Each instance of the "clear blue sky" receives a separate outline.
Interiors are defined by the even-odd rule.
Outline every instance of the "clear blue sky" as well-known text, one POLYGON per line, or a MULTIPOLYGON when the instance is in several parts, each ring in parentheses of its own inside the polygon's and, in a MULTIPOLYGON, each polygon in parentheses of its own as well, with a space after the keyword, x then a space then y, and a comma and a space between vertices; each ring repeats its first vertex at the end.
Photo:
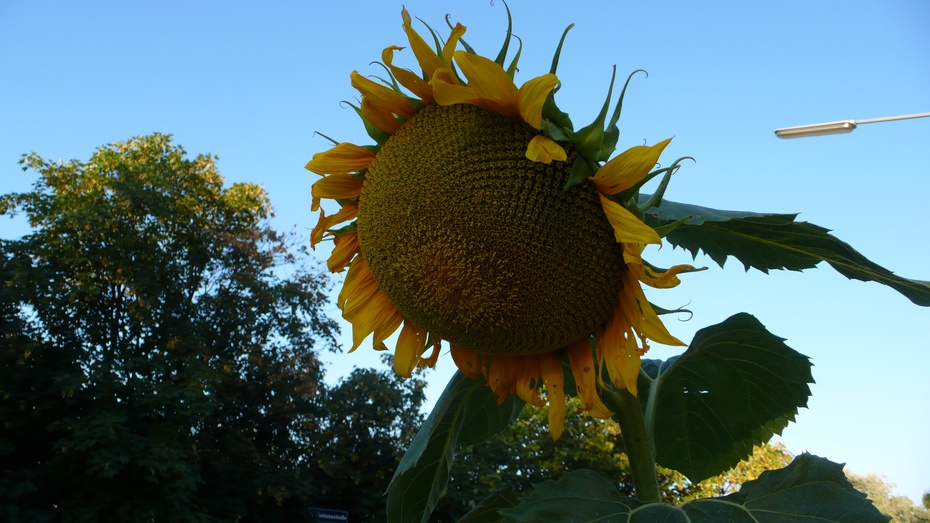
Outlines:
MULTIPOLYGON (((675 136, 663 159, 692 155, 698 163, 683 166, 667 195, 669 199, 725 209, 802 213, 801 218, 826 227, 873 260, 904 276, 930 280, 930 227, 924 213, 930 184, 926 155, 930 148, 930 119, 865 125, 848 135, 782 141, 772 135, 775 128, 851 118, 867 118, 930 111, 930 4, 924 1, 610 2, 511 0, 515 32, 525 43, 517 83, 547 71, 558 38, 569 21, 576 24, 561 55, 559 104, 580 124, 587 124, 600 108, 614 63, 621 78, 641 67, 650 74, 631 83, 621 121, 621 148, 675 136)), ((379 1, 351 2, 65 2, 1 0, 0 5, 0 193, 28 190, 35 177, 17 166, 20 155, 33 150, 49 159, 87 159, 97 146, 152 132, 172 133, 190 154, 213 152, 227 181, 255 181, 265 186, 276 209, 276 227, 307 233, 317 220, 309 211, 309 189, 316 177, 302 169, 312 154, 329 146, 314 130, 341 140, 367 143, 354 112, 338 103, 356 98, 348 73, 381 74, 371 63, 388 44, 405 45, 398 3, 379 1)), ((748 311, 815 363, 813 398, 781 438, 793 453, 808 451, 843 463, 859 474, 879 473, 916 501, 930 486, 930 341, 930 313, 881 285, 847 281, 826 266, 804 273, 745 273, 737 262, 719 270, 709 259, 697 259, 712 270, 686 276, 679 289, 650 295, 656 303, 670 308, 686 305, 696 313, 689 322, 669 321, 669 328, 682 339, 735 313, 748 311)), ((468 27, 467 42, 485 54, 497 54, 506 21, 503 2, 404 0, 411 13, 442 29, 446 12, 468 27)), ((379 366, 375 352, 362 349, 350 355, 327 356, 332 381, 358 366, 379 366)), ((455 366, 447 356, 429 376, 433 401, 455 366)), ((649 258, 661 265, 689 260, 687 253, 667 247, 649 258)), ((7 221, 0 225, 4 238, 23 233, 22 224, 7 221)), ((676 353, 655 348, 650 356, 664 359, 676 353)), ((321 260, 329 254, 325 244, 317 254, 321 260)))

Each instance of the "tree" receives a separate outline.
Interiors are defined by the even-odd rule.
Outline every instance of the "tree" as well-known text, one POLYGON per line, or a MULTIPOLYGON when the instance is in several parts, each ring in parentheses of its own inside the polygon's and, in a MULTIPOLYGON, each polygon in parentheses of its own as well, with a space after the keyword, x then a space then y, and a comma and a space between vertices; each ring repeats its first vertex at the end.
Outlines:
POLYGON ((896 496, 892 494, 893 485, 889 485, 881 477, 874 475, 861 476, 847 471, 846 476, 857 490, 867 495, 881 513, 891 517, 894 523, 930 523, 930 511, 923 507, 919 507, 909 498, 905 496, 896 496))
POLYGON ((3 330, 0 361, 0 518, 12 521, 271 521, 297 515, 316 488, 305 455, 318 421, 316 395, 322 371, 314 352, 320 345, 334 347, 336 325, 323 315, 325 281, 286 240, 269 227, 270 205, 262 189, 254 184, 235 184, 226 189, 210 155, 191 158, 166 135, 156 134, 100 147, 88 161, 50 162, 32 152, 20 162, 40 175, 31 192, 2 196, 0 214, 25 213, 34 230, 22 238, 0 243, 0 326, 3 330))
POLYGON ((425 382, 420 378, 402 379, 389 368, 381 370, 356 369, 336 386, 323 392, 318 398, 323 413, 319 429, 314 438, 314 465, 317 471, 314 475, 320 484, 316 506, 349 511, 352 522, 381 522, 386 520, 384 493, 405 450, 414 437, 422 419, 420 408, 424 398, 425 382))
MULTIPOLYGON (((619 426, 611 420, 598 420, 581 411, 581 402, 576 398, 571 398, 565 420, 564 432, 558 441, 553 441, 547 427, 548 407, 537 408, 527 404, 517 420, 503 431, 491 439, 461 451, 465 458, 457 458, 453 466, 449 488, 434 512, 432 522, 455 522, 483 499, 508 483, 516 492, 527 492, 533 484, 562 477, 567 472, 583 469, 591 470, 616 483, 621 495, 633 496, 633 484, 619 426)), ((768 444, 756 448, 753 456, 723 474, 695 484, 678 472, 660 467, 658 479, 664 502, 678 505, 700 497, 723 496, 737 491, 742 483, 756 478, 766 470, 781 468, 791 462, 791 457, 782 444, 768 444)))

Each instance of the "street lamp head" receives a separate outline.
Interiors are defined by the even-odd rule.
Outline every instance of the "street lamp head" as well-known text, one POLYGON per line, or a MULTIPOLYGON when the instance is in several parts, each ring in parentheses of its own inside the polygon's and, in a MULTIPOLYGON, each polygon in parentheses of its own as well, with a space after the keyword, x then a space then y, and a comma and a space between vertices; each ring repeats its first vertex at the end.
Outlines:
POLYGON ((834 134, 849 133, 856 129, 858 125, 872 123, 910 119, 930 117, 930 112, 896 116, 856 120, 848 120, 792 127, 779 129, 775 131, 776 136, 783 139, 796 138, 834 134))
POLYGON ((775 133, 777 137, 785 139, 845 133, 849 133, 856 129, 857 123, 853 119, 833 122, 816 124, 777 129, 775 133))

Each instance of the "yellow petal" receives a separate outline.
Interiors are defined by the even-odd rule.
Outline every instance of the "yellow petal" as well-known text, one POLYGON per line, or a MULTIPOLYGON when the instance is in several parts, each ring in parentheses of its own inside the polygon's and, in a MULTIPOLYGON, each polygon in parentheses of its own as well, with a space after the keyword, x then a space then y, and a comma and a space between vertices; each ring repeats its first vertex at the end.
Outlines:
POLYGON ((406 119, 409 119, 416 115, 416 110, 410 101, 401 93, 381 84, 368 79, 353 71, 350 75, 351 85, 359 91, 363 96, 371 99, 371 103, 383 109, 406 119))
POLYGON ((459 370, 465 375, 471 378, 477 378, 482 373, 481 359, 479 354, 469 350, 457 344, 450 344, 450 352, 453 360, 459 370))
POLYGON ((417 366, 422 368, 423 367, 427 367, 434 368, 438 360, 441 350, 441 340, 436 339, 433 344, 433 348, 431 353, 428 357, 424 358, 422 356, 417 366))
POLYGON ((558 83, 558 79, 555 74, 549 73, 530 80, 522 85, 519 90, 518 99, 519 111, 524 121, 536 129, 540 129, 542 118, 542 111, 545 101, 552 90, 558 83))
POLYGON ((519 375, 519 367, 515 362, 515 357, 511 356, 494 356, 490 362, 487 378, 489 386, 496 396, 499 404, 503 402, 506 398, 515 388, 515 384, 519 375))
MULTIPOLYGON (((317 224, 311 232, 311 247, 315 249, 315 245, 321 241, 324 233, 335 225, 357 218, 358 212, 358 205, 357 201, 344 202, 339 212, 331 216, 326 216, 324 211, 320 208, 320 218, 317 224)), ((318 198, 316 201, 318 207, 318 198)))
POLYGON ((601 204, 605 214, 613 228, 616 242, 627 243, 660 244, 661 240, 657 232, 634 216, 634 215, 619 204, 599 194, 601 204))
POLYGON ((424 103, 429 103, 433 101, 432 88, 429 84, 430 83, 408 69, 397 67, 392 64, 394 51, 398 51, 403 49, 403 47, 393 46, 389 46, 382 51, 382 61, 387 65, 398 82, 423 100, 424 103))
POLYGON ((564 390, 564 373, 558 357, 553 352, 538 355, 540 371, 545 385, 549 408, 549 427, 553 440, 558 440, 563 432, 566 409, 564 390))
POLYGON ((458 104, 467 104, 481 106, 482 101, 475 90, 472 86, 461 85, 457 80, 451 69, 443 67, 435 70, 435 74, 431 82, 434 98, 437 103, 442 106, 448 106, 458 104))
POLYGON ((388 133, 393 134, 399 129, 401 125, 392 112, 372 102, 371 98, 363 96, 360 109, 362 117, 369 123, 375 127, 388 133))
POLYGON ((357 232, 353 232, 334 239, 335 246, 332 253, 328 259, 327 263, 329 270, 333 273, 342 272, 352 259, 360 250, 357 232))
POLYGON ((597 339, 598 356, 602 365, 606 365, 611 381, 616 388, 621 390, 626 389, 635 395, 637 394, 637 380, 641 362, 638 352, 636 337, 630 325, 626 320, 627 313, 618 306, 611 315, 603 332, 597 339))
POLYGON ((334 174, 323 178, 314 183, 311 188, 312 202, 311 210, 315 211, 319 208, 320 198, 337 199, 349 199, 354 198, 360 195, 364 179, 356 177, 350 174, 334 174))
POLYGON ((337 298, 337 304, 343 311, 343 315, 347 320, 351 321, 354 310, 366 302, 371 295, 377 289, 377 285, 367 266, 365 259, 360 254, 351 263, 342 288, 337 298))
POLYGON ((586 339, 582 339, 569 347, 568 351, 569 361, 579 395, 582 400, 585 409, 590 415, 600 418, 609 418, 614 415, 603 403, 596 390, 597 382, 595 368, 590 341, 586 339))
POLYGON ((410 321, 405 321, 398 339, 394 355, 394 364, 395 372, 399 375, 406 378, 410 378, 420 359, 426 344, 427 336, 426 331, 410 321))
POLYGON ((353 329, 353 345, 349 352, 353 352, 369 334, 374 334, 373 341, 373 346, 377 347, 399 327, 403 319, 400 314, 382 291, 378 290, 371 297, 358 311, 351 321, 353 329))
POLYGON ((529 142, 525 156, 529 160, 546 164, 550 164, 553 160, 558 161, 566 161, 567 154, 563 147, 548 137, 541 135, 537 135, 529 142))
POLYGON ((627 269, 641 282, 646 284, 654 288, 672 288, 678 285, 680 281, 677 275, 684 271, 696 269, 692 266, 686 264, 674 266, 664 271, 652 268, 644 262, 641 256, 644 245, 640 244, 626 243, 623 246, 624 263, 627 265, 627 269))
POLYGON ((478 55, 461 51, 456 51, 453 56, 468 81, 468 86, 473 88, 482 101, 480 106, 508 117, 514 117, 519 115, 519 102, 518 91, 511 78, 501 66, 492 60, 478 55))
POLYGON ((425 42, 413 28, 411 24, 412 20, 407 10, 402 8, 403 28, 416 58, 419 63, 421 68, 428 78, 432 78, 435 70, 445 65, 442 59, 436 53, 432 47, 425 42))
POLYGON ((612 195, 621 192, 634 186, 646 177, 656 164, 662 152, 671 140, 670 138, 651 146, 638 146, 630 148, 606 163, 590 179, 602 194, 612 195))
POLYGON ((466 27, 457 22, 455 26, 452 30, 449 37, 443 47, 443 60, 448 61, 453 56, 458 40, 463 36, 466 31, 466 27))
POLYGON ((310 162, 306 164, 305 168, 310 171, 321 175, 332 174, 347 174, 367 169, 375 158, 375 154, 364 148, 347 142, 343 142, 326 151, 314 154, 310 162))
POLYGON ((535 355, 527 356, 513 356, 517 377, 514 384, 514 393, 524 401, 538 407, 543 407, 546 403, 539 391, 539 386, 541 382, 540 377, 539 356, 535 355))
POLYGON ((632 296, 636 301, 636 309, 641 319, 639 323, 638 328, 641 334, 656 342, 668 345, 677 346, 684 346, 685 344, 672 335, 669 332, 647 299, 638 281, 634 279, 633 275, 626 273, 623 277, 623 284, 626 296, 632 296))

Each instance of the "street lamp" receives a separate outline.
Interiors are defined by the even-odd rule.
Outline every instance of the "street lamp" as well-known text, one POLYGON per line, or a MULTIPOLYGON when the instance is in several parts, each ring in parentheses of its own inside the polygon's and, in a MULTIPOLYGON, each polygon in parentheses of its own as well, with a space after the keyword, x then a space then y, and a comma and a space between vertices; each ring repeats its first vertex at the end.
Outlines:
POLYGON ((784 128, 775 130, 776 136, 783 139, 796 138, 834 134, 849 133, 856 129, 858 125, 863 124, 899 120, 930 117, 930 112, 888 117, 858 120, 846 120, 784 128))

